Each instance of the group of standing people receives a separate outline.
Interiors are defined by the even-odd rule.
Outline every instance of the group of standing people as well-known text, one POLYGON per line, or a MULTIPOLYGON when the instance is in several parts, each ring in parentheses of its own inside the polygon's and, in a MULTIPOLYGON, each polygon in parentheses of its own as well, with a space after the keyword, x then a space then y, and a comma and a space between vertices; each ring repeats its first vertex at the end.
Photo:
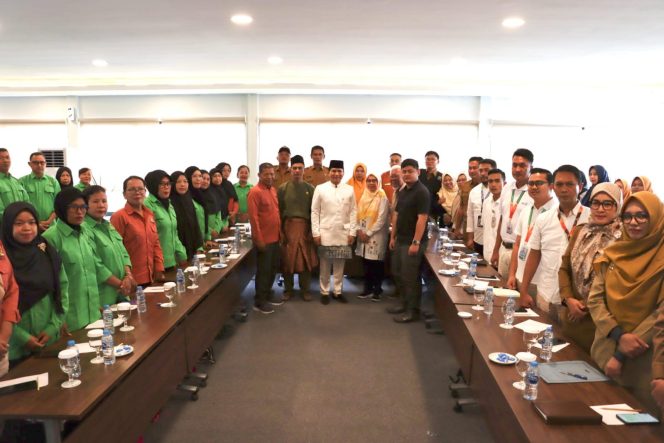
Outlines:
POLYGON ((415 159, 402 159, 400 153, 390 155, 390 171, 374 175, 361 162, 353 166, 350 179, 344 182, 344 161, 332 160, 326 168, 324 147, 314 146, 309 153, 313 164, 306 168, 304 159, 283 146, 277 154, 278 164, 261 163, 256 186, 251 186, 248 166, 237 168, 238 183, 230 183, 231 166, 224 162, 207 171, 194 166, 170 174, 158 169, 143 177, 129 176, 122 185, 126 204, 107 221, 108 204, 105 188, 93 184, 89 168, 79 170, 80 183, 74 186, 71 169, 61 167, 54 179, 45 174, 46 159, 39 151, 30 155, 31 174, 16 180, 9 172, 11 161, 8 150, 0 148, 0 300, 0 372, 58 339, 61 334, 82 328, 101 317, 100 307, 128 298, 137 286, 163 280, 165 272, 186 264, 195 254, 207 248, 235 222, 250 221, 257 254, 255 311, 268 314, 295 294, 295 273, 302 298, 310 302, 312 273, 319 267, 320 303, 349 302, 343 291, 344 261, 358 255, 364 264, 364 289, 357 297, 380 302, 387 254, 400 302, 387 310, 401 323, 419 320, 421 261, 428 244, 427 221, 434 220, 497 268, 509 287, 519 290, 519 302, 523 307, 537 306, 562 325, 565 335, 587 350, 606 373, 631 390, 651 410, 664 403, 664 208, 647 177, 612 181, 601 164, 590 167, 588 188, 584 174, 573 165, 563 165, 552 171, 534 166, 533 152, 518 148, 512 156, 510 184, 493 159, 470 157, 467 172, 456 177, 437 171, 439 156, 434 150, 426 153, 422 170, 415 159), (285 289, 281 298, 272 289, 277 272, 283 272, 285 289))

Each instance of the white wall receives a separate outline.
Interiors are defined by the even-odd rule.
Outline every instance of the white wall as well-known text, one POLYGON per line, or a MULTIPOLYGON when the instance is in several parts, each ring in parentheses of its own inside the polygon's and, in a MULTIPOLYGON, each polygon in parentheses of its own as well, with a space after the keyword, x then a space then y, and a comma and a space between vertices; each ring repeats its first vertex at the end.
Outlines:
POLYGON ((454 97, 432 96, 346 95, 210 94, 206 95, 162 95, 0 98, 0 145, 10 149, 14 161, 13 174, 20 177, 28 172, 27 155, 37 149, 67 147, 67 162, 73 170, 89 165, 107 187, 117 189, 127 175, 161 167, 171 170, 194 164, 207 168, 222 160, 228 160, 235 165, 249 161, 253 172, 260 161, 274 161, 279 147, 285 144, 308 159, 310 147, 317 143, 326 147, 327 159, 340 158, 346 161, 348 171, 356 161, 365 161, 371 171, 381 172, 387 168, 387 156, 394 151, 422 160, 424 151, 434 149, 441 154, 441 170, 455 172, 465 170, 468 156, 479 155, 493 157, 509 175, 511 154, 518 146, 534 150, 536 165, 553 169, 563 163, 575 164, 586 171, 592 164, 602 164, 607 168, 612 179, 648 175, 657 189, 664 189, 664 177, 660 178, 658 162, 664 138, 660 128, 664 113, 664 104, 655 100, 634 100, 621 97, 582 98, 548 97, 454 97), (81 124, 65 123, 67 106, 76 106, 81 124), (120 123, 90 123, 91 119, 125 119, 120 123), (168 119, 187 119, 200 121, 173 123, 168 119), (163 125, 156 124, 159 117, 165 121, 163 125))

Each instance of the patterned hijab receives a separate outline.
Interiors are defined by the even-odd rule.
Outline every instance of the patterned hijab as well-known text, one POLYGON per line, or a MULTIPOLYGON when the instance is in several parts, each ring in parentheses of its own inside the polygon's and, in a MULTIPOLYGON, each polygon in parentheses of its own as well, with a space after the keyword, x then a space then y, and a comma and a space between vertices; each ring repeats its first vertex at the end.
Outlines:
POLYGON ((375 177, 378 183, 378 187, 376 191, 372 192, 367 188, 364 191, 358 205, 357 214, 357 221, 367 220, 367 229, 371 229, 377 220, 381 202, 383 198, 387 198, 385 193, 381 186, 380 179, 375 174, 367 174, 366 179, 370 177, 375 177))
POLYGON ((630 202, 637 201, 645 208, 649 215, 650 225, 649 231, 642 239, 631 239, 623 226, 621 239, 615 242, 605 249, 604 255, 596 261, 596 266, 605 262, 609 265, 605 280, 607 307, 618 323, 627 332, 631 332, 647 317, 654 312, 664 291, 664 205, 654 193, 645 191, 633 194, 624 204, 623 212, 630 202))
POLYGON ((595 275, 593 267, 593 263, 596 258, 602 255, 604 249, 621 236, 621 222, 617 215, 621 212, 622 198, 621 191, 617 185, 610 183, 604 183, 594 186, 590 201, 597 195, 603 193, 612 198, 617 205, 616 219, 605 225, 595 223, 591 217, 588 223, 580 226, 571 253, 572 272, 573 284, 586 302, 595 275))

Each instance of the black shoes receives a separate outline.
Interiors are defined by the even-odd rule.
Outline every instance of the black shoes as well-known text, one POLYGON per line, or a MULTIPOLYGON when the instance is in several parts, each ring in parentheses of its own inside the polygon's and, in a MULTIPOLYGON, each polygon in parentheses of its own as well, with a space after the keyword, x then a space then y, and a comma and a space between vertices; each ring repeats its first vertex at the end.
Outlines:
POLYGON ((327 305, 330 303, 330 299, 329 295, 321 294, 321 300, 320 300, 323 305, 327 305))

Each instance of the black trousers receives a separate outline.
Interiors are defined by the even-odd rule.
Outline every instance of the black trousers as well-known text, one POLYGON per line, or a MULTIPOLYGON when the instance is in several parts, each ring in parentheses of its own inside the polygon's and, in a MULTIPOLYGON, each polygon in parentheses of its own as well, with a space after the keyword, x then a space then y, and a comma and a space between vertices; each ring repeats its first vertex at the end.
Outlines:
POLYGON ((384 278, 384 261, 376 260, 370 260, 363 257, 364 275, 364 292, 367 293, 371 292, 378 295, 382 294, 382 282, 384 278))

